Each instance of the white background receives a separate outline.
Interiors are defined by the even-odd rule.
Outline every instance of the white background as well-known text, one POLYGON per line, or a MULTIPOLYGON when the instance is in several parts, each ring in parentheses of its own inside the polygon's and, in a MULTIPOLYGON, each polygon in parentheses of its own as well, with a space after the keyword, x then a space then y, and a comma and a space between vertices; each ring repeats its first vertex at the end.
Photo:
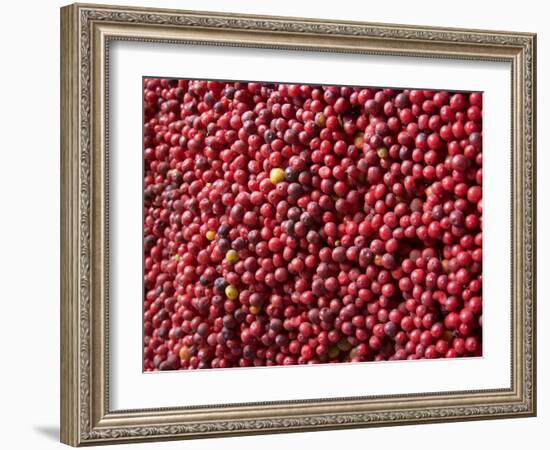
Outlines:
MULTIPOLYGON (((2 428, 0 432, 1 447, 43 449, 62 448, 57 442, 59 409, 59 268, 59 69, 59 1, 27 2, 3 4, 1 92, 0 127, 2 133, 0 190, 3 201, 0 235, 2 239, 0 270, 2 310, 0 396, 2 428)), ((535 418, 325 432, 151 444, 141 444, 139 448, 169 448, 206 449, 218 446, 230 449, 333 448, 344 441, 352 446, 436 449, 482 448, 485 444, 498 449, 542 448, 550 426, 548 367, 550 359, 549 332, 542 318, 550 316, 550 308, 545 300, 550 292, 543 282, 548 268, 549 237, 541 232, 538 240, 539 280, 539 416, 535 418)), ((538 124, 547 123, 550 118, 547 81, 550 77, 550 67, 546 56, 548 48, 547 14, 540 1, 498 2, 461 1, 446 7, 439 1, 412 2, 405 0, 378 3, 378 7, 352 0, 302 2, 279 0, 275 2, 206 0, 196 1, 133 1, 134 5, 212 10, 401 23, 533 31, 539 33, 538 124)), ((550 182, 543 169, 548 166, 548 131, 542 125, 538 131, 539 159, 539 230, 548 229, 550 216, 543 201, 550 191, 550 182)))
POLYGON ((510 223, 510 153, 510 100, 511 71, 508 63, 487 62, 472 64, 468 61, 392 57, 198 46, 152 44, 113 42, 110 52, 110 124, 111 186, 110 201, 111 251, 110 329, 111 409, 118 410, 191 405, 325 398, 503 388, 510 387, 510 228, 502 225, 510 223), (142 135, 135 130, 141 130, 142 114, 142 78, 144 74, 158 74, 206 79, 228 77, 261 81, 299 81, 324 84, 337 82, 350 85, 401 86, 484 91, 484 254, 484 348, 483 358, 453 359, 372 363, 235 369, 157 373, 142 373, 142 310, 135 305, 141 304, 142 290, 141 246, 134 245, 142 239, 142 135), (346 380, 346 383, 334 383, 329 380, 346 380), (248 386, 244 390, 234 386, 248 386))

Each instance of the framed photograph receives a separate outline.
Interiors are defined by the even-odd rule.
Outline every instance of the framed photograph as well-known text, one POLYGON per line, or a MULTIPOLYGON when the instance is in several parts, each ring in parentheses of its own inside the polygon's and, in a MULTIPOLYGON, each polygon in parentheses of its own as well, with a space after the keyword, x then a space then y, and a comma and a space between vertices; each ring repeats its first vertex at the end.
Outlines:
POLYGON ((424 27, 77 4, 61 8, 61 441, 72 446, 130 442, 530 416, 536 415, 535 262, 535 144, 536 35, 529 33, 424 27))

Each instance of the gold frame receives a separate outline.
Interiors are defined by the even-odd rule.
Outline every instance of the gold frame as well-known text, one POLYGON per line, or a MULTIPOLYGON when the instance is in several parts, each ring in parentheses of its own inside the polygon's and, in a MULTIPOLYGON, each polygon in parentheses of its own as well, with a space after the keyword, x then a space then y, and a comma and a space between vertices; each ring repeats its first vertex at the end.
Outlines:
POLYGON ((192 438, 465 420, 528 416, 536 415, 536 338, 535 334, 536 262, 535 132, 536 34, 439 28, 306 19, 75 4, 61 8, 61 441, 72 446, 183 438, 192 438), (106 232, 108 224, 106 121, 107 71, 109 42, 115 39, 149 41, 200 43, 234 46, 427 57, 507 61, 512 66, 512 279, 512 384, 509 389, 299 401, 153 410, 110 411, 108 405, 107 264, 108 245, 106 232))

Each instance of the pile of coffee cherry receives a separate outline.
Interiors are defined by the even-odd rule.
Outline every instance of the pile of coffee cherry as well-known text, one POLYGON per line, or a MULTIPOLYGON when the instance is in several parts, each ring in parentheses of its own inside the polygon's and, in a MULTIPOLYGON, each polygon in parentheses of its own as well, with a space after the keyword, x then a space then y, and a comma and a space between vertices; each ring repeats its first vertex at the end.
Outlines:
POLYGON ((482 355, 482 93, 447 91, 148 78, 144 80, 144 348, 144 371, 467 357, 482 355))

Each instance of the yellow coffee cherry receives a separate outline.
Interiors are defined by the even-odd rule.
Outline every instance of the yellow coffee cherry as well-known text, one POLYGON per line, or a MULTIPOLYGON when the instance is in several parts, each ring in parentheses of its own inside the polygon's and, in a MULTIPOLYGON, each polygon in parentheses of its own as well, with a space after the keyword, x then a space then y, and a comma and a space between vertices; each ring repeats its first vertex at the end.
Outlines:
POLYGON ((228 262, 233 263, 237 262, 239 259, 238 252, 233 249, 229 249, 231 250, 228 250, 225 257, 228 262))
POLYGON ((237 289, 234 285, 228 285, 225 289, 225 293, 228 299, 233 300, 237 299, 239 295, 239 293, 237 289))
POLYGON ((379 149, 378 147, 377 153, 379 157, 379 158, 384 159, 382 158, 387 158, 389 154, 388 149, 384 147, 380 147, 379 149))
POLYGON ((189 348, 186 346, 182 346, 179 352, 179 356, 181 360, 189 360, 191 356, 191 352, 189 348))
POLYGON ((285 180, 285 173, 283 169, 281 168, 273 168, 270 172, 270 180, 273 184, 277 184, 285 180))
POLYGON ((257 315, 261 310, 261 306, 251 306, 249 309, 250 313, 254 315, 257 315))
POLYGON ((206 238, 210 241, 214 240, 216 236, 216 232, 212 230, 208 230, 206 234, 206 238))
POLYGON ((319 113, 317 113, 315 117, 315 124, 320 127, 323 129, 326 123, 326 116, 321 112, 319 113))
POLYGON ((359 149, 362 149, 364 144, 364 134, 363 132, 359 132, 355 134, 354 138, 354 142, 355 146, 359 149))

